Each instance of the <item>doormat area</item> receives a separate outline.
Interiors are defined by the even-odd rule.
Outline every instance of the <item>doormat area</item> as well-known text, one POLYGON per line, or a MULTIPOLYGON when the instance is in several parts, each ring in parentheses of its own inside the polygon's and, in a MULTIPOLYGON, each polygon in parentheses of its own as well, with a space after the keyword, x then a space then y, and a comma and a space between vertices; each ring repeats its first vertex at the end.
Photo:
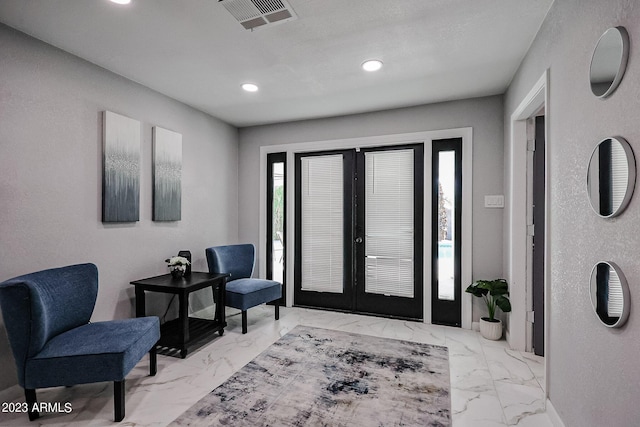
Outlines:
POLYGON ((445 347, 302 326, 297 326, 175 420, 170 426, 426 426, 447 426, 451 424, 450 383, 448 351, 445 347))

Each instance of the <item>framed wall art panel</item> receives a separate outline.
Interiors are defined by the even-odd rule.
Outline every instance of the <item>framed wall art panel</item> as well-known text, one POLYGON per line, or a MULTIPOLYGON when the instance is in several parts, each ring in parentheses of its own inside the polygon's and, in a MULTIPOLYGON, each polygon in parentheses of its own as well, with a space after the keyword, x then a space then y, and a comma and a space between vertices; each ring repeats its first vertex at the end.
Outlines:
POLYGON ((181 220, 181 183, 182 161, 182 134, 155 126, 153 129, 153 221, 176 221, 181 220))
POLYGON ((103 124, 103 169, 102 222, 134 222, 139 220, 140 166, 141 162, 140 143, 141 137, 140 122, 136 120, 105 110, 103 124))

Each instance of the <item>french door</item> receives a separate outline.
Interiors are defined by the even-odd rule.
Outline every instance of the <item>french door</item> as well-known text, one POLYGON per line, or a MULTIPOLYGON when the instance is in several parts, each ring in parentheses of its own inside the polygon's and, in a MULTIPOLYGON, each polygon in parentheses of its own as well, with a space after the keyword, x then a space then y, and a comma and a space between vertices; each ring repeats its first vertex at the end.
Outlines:
POLYGON ((299 154, 296 155, 296 253, 294 295, 295 305, 325 308, 411 319, 421 319, 423 311, 423 144, 299 154))

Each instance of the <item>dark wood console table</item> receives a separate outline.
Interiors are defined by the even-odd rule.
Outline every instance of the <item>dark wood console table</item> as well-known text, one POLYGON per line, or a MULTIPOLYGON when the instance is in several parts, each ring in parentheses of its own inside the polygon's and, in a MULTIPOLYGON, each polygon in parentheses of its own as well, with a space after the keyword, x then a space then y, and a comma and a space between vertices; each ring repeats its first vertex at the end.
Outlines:
POLYGON ((161 325, 161 337, 156 346, 161 348, 165 347, 180 350, 180 357, 185 359, 190 345, 211 337, 216 333, 222 335, 227 324, 225 318, 225 293, 228 274, 213 274, 202 272, 192 272, 189 276, 181 278, 173 278, 171 274, 163 275, 130 282, 135 287, 136 303, 136 317, 145 317, 145 291, 177 294, 179 299, 179 317, 161 325), (190 293, 211 286, 216 306, 214 320, 192 317, 188 316, 188 298, 190 293))

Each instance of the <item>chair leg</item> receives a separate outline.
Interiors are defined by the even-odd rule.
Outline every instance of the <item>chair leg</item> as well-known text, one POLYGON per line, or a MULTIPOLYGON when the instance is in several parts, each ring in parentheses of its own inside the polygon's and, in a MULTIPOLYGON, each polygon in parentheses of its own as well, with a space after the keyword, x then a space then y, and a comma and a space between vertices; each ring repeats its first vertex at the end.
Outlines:
POLYGON ((247 332, 247 311, 245 310, 243 311, 242 312, 242 334, 246 334, 247 332))
POLYGON ((279 299, 277 300, 275 300, 275 320, 279 320, 279 299))
POLYGON ((114 381, 114 417, 116 423, 122 421, 125 415, 125 381, 124 380, 120 381, 114 381))
POLYGON ((155 376, 157 372, 157 352, 155 344, 150 350, 149 352, 150 366, 150 376, 155 376))
POLYGON ((37 410, 33 410, 37 403, 36 393, 35 389, 25 389, 25 394, 27 406, 28 416, 30 421, 34 421, 35 419, 39 418, 39 413, 37 410))

